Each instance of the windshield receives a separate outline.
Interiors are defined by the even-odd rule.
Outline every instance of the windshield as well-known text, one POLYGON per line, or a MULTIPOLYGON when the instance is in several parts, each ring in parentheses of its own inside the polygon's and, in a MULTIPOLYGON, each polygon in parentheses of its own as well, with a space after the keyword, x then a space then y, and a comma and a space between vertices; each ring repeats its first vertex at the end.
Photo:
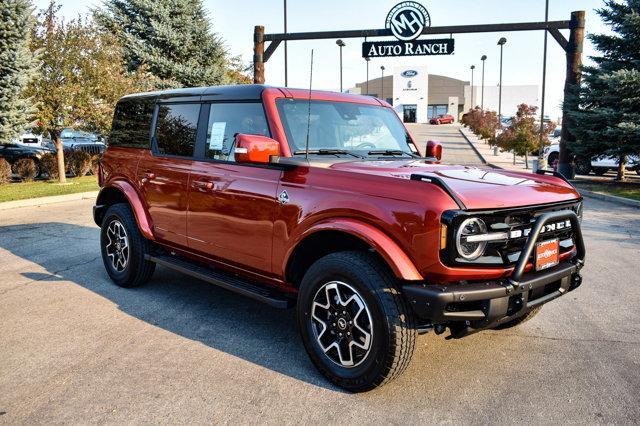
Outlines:
POLYGON ((324 101, 296 99, 277 99, 277 106, 292 153, 303 154, 306 148, 307 132, 309 133, 309 152, 318 154, 327 153, 334 154, 349 153, 357 155, 410 155, 418 153, 409 135, 394 111, 385 107, 343 102, 324 101))

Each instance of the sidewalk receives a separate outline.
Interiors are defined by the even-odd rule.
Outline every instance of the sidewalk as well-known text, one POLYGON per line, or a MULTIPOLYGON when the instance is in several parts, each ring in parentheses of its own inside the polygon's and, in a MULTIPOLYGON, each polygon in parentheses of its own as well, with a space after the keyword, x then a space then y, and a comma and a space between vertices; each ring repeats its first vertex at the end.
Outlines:
POLYGON ((497 155, 494 155, 494 148, 490 146, 487 142, 481 140, 466 127, 460 127, 459 131, 480 157, 490 166, 497 168, 516 171, 526 171, 531 172, 532 163, 535 158, 529 158, 529 169, 525 169, 525 162, 523 157, 516 157, 516 165, 513 164, 513 154, 508 152, 502 152, 498 151, 497 155))
POLYGON ((24 207, 45 205, 69 201, 88 199, 94 199, 98 196, 98 191, 92 191, 88 192, 84 192, 61 195, 26 199, 2 202, 0 204, 0 210, 6 210, 20 207, 24 207))

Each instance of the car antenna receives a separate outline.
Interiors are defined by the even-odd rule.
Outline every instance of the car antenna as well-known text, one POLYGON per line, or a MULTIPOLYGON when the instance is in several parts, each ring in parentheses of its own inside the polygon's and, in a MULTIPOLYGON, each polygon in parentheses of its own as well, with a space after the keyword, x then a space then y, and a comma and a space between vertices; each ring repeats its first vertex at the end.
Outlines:
POLYGON ((306 142, 305 157, 308 162, 309 156, 309 149, 310 131, 311 109, 312 86, 313 66, 313 59, 314 51, 312 48, 311 52, 310 73, 309 93, 308 100, 308 106, 307 129, 306 142))

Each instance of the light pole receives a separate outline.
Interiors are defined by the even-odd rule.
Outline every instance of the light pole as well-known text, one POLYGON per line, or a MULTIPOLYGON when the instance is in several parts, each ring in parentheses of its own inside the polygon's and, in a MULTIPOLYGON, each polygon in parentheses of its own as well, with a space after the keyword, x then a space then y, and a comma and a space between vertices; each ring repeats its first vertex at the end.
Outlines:
POLYGON ((485 65, 485 61, 488 57, 486 55, 482 55, 481 59, 482 63, 482 68, 481 97, 481 111, 484 111, 484 77, 485 65))
POLYGON ((381 93, 381 98, 383 101, 385 100, 384 95, 384 72, 385 68, 383 65, 379 68, 381 69, 381 73, 382 77, 381 79, 382 91, 381 89, 382 95, 381 93))
MULTIPOLYGON (((284 60, 285 64, 284 69, 284 84, 286 88, 288 85, 288 57, 287 42, 285 39, 284 44, 284 60)), ((284 29, 285 35, 287 32, 287 0, 284 0, 284 29)))
MULTIPOLYGON (((538 163, 537 165, 538 169, 546 168, 549 166, 544 167, 540 167, 543 165, 543 149, 544 127, 545 96, 546 84, 546 74, 547 52, 547 30, 544 33, 543 60, 542 83, 541 103, 540 116, 540 133, 539 137, 538 158, 538 163)), ((548 22, 549 0, 546 0, 545 5, 545 22, 548 22)))
POLYGON ((502 119, 501 112, 501 107, 502 85, 502 74, 503 52, 503 47, 506 42, 507 42, 506 38, 502 37, 503 38, 500 38, 497 44, 500 46, 500 62, 499 85, 499 93, 498 112, 498 116, 500 123, 502 119))
POLYGON ((369 95, 369 66, 370 58, 368 57, 365 58, 366 64, 366 94, 369 95))
POLYGON ((474 107, 474 97, 474 73, 475 65, 471 65, 470 70, 471 68, 471 105, 470 109, 473 109, 474 107))
POLYGON ((345 45, 345 44, 342 39, 338 39, 335 43, 339 46, 340 64, 340 92, 344 91, 343 90, 343 82, 342 71, 343 67, 342 62, 342 49, 345 45))

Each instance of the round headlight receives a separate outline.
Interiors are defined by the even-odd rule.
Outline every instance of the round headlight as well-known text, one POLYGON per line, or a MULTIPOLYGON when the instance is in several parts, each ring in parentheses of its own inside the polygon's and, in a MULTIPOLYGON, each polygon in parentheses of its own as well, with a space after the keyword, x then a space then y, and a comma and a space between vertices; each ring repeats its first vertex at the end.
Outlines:
POLYGON ((487 234, 487 229, 486 224, 480 218, 469 218, 462 222, 456 234, 456 245, 458 253, 466 260, 472 261, 478 258, 483 254, 487 244, 487 241, 471 242, 467 241, 469 236, 487 234))

